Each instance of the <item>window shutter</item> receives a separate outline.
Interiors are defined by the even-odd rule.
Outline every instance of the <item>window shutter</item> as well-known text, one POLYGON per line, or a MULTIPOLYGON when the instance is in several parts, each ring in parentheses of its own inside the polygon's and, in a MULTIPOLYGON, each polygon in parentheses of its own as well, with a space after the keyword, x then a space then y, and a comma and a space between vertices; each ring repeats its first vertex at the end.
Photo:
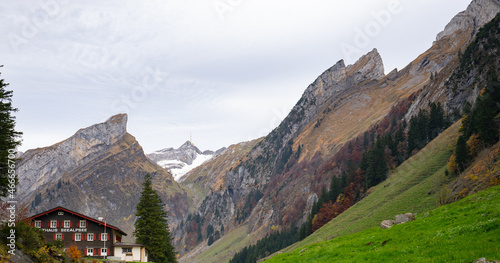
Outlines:
POLYGON ((70 221, 70 228, 73 228, 73 221, 70 221))
POLYGON ((64 240, 64 234, 61 234, 61 240, 64 240))
POLYGON ((86 241, 87 240, 87 236, 88 235, 84 234, 82 236, 82 241, 86 241))
POLYGON ((53 234, 53 239, 55 242, 56 238, 56 234, 53 234))
POLYGON ((43 228, 43 221, 41 221, 41 228, 43 228))
POLYGON ((72 234, 72 241, 75 241, 75 234, 72 234))

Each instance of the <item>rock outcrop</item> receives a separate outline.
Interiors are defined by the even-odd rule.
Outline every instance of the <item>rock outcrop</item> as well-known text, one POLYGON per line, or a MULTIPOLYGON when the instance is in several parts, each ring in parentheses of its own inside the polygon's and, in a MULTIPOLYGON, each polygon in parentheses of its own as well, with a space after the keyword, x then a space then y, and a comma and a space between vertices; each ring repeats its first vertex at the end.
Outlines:
POLYGON ((493 19, 500 11, 500 0, 473 0, 466 10, 461 12, 454 17, 446 26, 444 30, 437 35, 436 40, 437 42, 445 37, 451 37, 461 32, 466 31, 472 30, 470 37, 474 37, 478 30, 480 28, 493 19))

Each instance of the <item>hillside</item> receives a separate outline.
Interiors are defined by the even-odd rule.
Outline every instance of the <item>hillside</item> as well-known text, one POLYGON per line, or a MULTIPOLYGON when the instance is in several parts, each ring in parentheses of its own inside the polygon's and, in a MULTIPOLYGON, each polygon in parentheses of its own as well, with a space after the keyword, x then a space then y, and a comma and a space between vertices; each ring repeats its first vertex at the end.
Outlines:
POLYGON ((383 230, 379 227, 371 228, 359 233, 338 238, 297 249, 292 252, 278 255, 264 262, 404 262, 475 262, 479 259, 500 260, 500 223, 498 205, 500 201, 500 186, 496 186, 468 197, 458 202, 435 209, 417 216, 417 220, 383 230))
POLYGON ((438 196, 441 188, 448 180, 443 173, 452 153, 449 146, 455 142, 458 136, 458 130, 460 126, 460 121, 449 128, 429 144, 417 154, 409 159, 392 172, 387 180, 369 190, 369 195, 305 239, 284 250, 286 252, 305 246, 362 231, 379 225, 383 220, 392 218, 398 214, 410 212, 420 214, 438 206, 438 196))
MULTIPOLYGON (((319 198, 323 189, 328 188, 333 177, 341 178, 354 165, 358 165, 362 152, 357 147, 365 140, 365 146, 374 143, 377 137, 396 131, 398 127, 407 127, 404 131, 408 135, 408 123, 422 111, 429 109, 431 103, 444 105, 445 111, 450 117, 468 101, 474 101, 478 94, 477 88, 472 88, 473 92, 463 92, 459 89, 450 88, 448 81, 461 61, 461 55, 473 41, 480 28, 494 17, 500 10, 500 3, 489 0, 475 0, 451 21, 429 49, 401 70, 394 70, 385 76, 382 60, 376 49, 363 56, 355 64, 346 66, 342 60, 320 75, 306 90, 291 112, 278 127, 260 141, 240 160, 239 165, 230 169, 220 169, 220 173, 211 175, 223 179, 221 188, 208 189, 207 195, 196 212, 197 216, 186 218, 187 225, 196 224, 199 239, 195 248, 181 251, 181 261, 215 262, 227 260, 237 251, 243 247, 254 243, 271 231, 287 229, 293 226, 299 226, 308 220, 308 213, 319 198), (221 233, 221 239, 212 244, 205 242, 211 237, 208 233, 208 227, 221 233), (461 102, 452 98, 461 97, 461 102)), ((420 206, 421 211, 432 208, 434 200, 432 196, 420 206)), ((447 161, 451 152, 441 155, 439 161, 447 161)), ((186 227, 181 231, 188 235, 196 235, 186 227)), ((415 149, 408 146, 408 151, 405 155, 411 156, 415 149)), ((429 168, 438 170, 445 164, 429 168)), ((408 137, 403 144, 408 143, 408 137)))

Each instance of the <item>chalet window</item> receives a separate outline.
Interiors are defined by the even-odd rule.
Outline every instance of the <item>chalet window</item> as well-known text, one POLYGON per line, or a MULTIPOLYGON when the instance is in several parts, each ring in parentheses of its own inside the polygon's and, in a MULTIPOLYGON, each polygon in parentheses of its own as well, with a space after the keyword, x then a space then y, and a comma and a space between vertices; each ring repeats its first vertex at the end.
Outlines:
POLYGON ((107 256, 107 248, 101 248, 101 252, 100 255, 105 256, 107 256))
POLYGON ((58 233, 54 235, 54 240, 64 240, 64 235, 62 233, 58 233))
POLYGON ((75 233, 74 236, 74 241, 81 241, 81 233, 75 233))
POLYGON ((93 256, 94 249, 92 248, 87 248, 87 256, 93 256))
POLYGON ((123 255, 124 254, 128 253, 132 253, 132 248, 130 247, 123 247, 122 250, 123 255))
POLYGON ((58 211, 58 215, 64 215, 64 212, 60 211, 59 213, 58 211))
POLYGON ((41 228, 42 226, 42 222, 38 220, 36 220, 35 223, 35 227, 37 228, 41 228))
POLYGON ((64 228, 70 228, 71 226, 71 221, 69 220, 65 220, 64 223, 64 228))
POLYGON ((79 223, 80 221, 79 226, 81 228, 86 228, 87 226, 86 220, 80 220, 79 223))
POLYGON ((88 233, 87 236, 87 241, 94 241, 94 234, 92 233, 88 233))
POLYGON ((50 223, 50 228, 57 228, 58 226, 58 224, 56 220, 51 220, 50 223))
POLYGON ((100 240, 101 241, 108 241, 108 238, 107 233, 101 233, 100 240))

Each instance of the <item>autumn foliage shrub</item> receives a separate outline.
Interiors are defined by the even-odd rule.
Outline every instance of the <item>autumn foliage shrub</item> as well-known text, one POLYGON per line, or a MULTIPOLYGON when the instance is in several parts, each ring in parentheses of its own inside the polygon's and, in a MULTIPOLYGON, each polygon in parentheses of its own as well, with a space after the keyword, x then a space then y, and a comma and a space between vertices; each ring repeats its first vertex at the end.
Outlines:
POLYGON ((72 262, 78 262, 78 261, 82 256, 81 251, 77 248, 79 247, 71 245, 67 251, 72 262))

